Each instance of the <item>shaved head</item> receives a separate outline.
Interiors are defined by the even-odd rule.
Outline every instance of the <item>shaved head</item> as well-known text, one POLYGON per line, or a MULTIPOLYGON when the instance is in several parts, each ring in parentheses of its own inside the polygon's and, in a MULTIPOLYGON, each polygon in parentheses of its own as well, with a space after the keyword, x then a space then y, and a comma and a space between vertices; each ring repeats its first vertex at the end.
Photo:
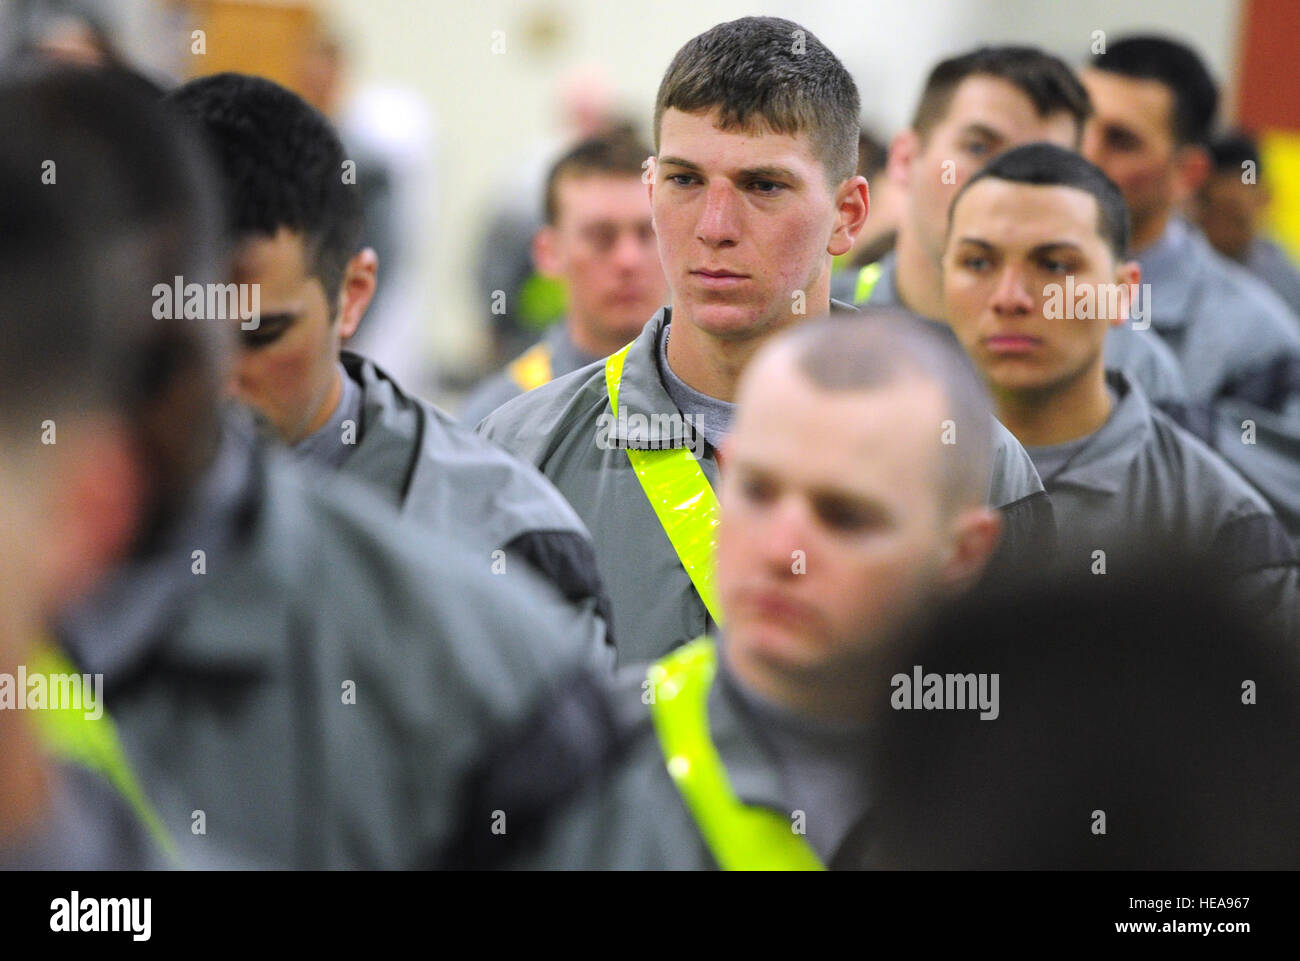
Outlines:
POLYGON ((937 387, 943 399, 943 421, 951 421, 953 429, 945 434, 936 425, 934 437, 941 462, 943 508, 948 512, 984 503, 989 489, 992 445, 992 411, 986 390, 965 352, 947 335, 896 309, 867 307, 855 315, 829 317, 798 326, 776 340, 765 350, 793 365, 815 387, 828 392, 880 390, 906 379, 917 379, 937 387))

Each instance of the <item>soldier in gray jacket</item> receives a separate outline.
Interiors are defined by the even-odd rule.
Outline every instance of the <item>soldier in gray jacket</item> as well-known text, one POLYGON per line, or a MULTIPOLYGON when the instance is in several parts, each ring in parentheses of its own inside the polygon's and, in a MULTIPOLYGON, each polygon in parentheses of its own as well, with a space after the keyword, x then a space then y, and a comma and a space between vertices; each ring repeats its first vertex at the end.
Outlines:
POLYGON ((612 354, 638 335, 647 318, 668 299, 641 176, 650 148, 630 136, 604 135, 582 140, 554 163, 547 177, 544 199, 545 222, 534 237, 531 251, 538 273, 563 280, 568 304, 566 316, 554 324, 540 341, 509 363, 504 370, 479 385, 465 400, 457 415, 470 428, 503 404, 525 392, 612 354))
POLYGON ((1113 43, 1082 72, 1097 113, 1085 137, 1084 153, 1122 189, 1133 220, 1133 253, 1150 288, 1151 327, 1172 349, 1180 362, 1192 403, 1206 409, 1211 426, 1206 435, 1225 458, 1267 497, 1294 535, 1300 538, 1300 456, 1300 320, 1265 283, 1214 250, 1202 235, 1178 214, 1208 176, 1211 164, 1206 147, 1219 98, 1216 84, 1198 55, 1184 44, 1158 36, 1133 36, 1113 43))
POLYGON ((1004 154, 970 180, 956 200, 944 266, 946 311, 955 330, 990 382, 998 411, 1033 456, 1056 507, 1064 569, 1085 576, 1121 572, 1126 576, 1143 576, 1134 566, 1139 548, 1160 539, 1216 559, 1258 606, 1290 625, 1296 617, 1300 577, 1294 548, 1267 502, 1217 455, 1152 408, 1142 391, 1117 372, 1104 373, 1100 347, 1108 326, 1124 322, 1124 309, 1141 276, 1137 263, 1120 260, 1127 247, 1127 219, 1122 195, 1101 171, 1076 154, 1048 145, 1029 145, 1004 154), (1065 317, 1053 317, 1044 307, 1061 287, 1078 292, 1065 317), (1110 302, 1121 307, 1113 317, 1100 307, 1110 302))
POLYGON ((342 477, 324 490, 282 454, 267 450, 239 418, 220 416, 217 395, 226 375, 227 318, 157 309, 155 286, 179 276, 202 291, 219 282, 215 197, 184 126, 152 97, 99 71, 57 75, 0 87, 0 184, 8 251, 1 283, 6 336, 0 346, 1 429, 25 439, 24 457, 4 458, 7 473, 32 465, 40 484, 0 485, 21 491, 25 500, 4 514, 43 538, 22 541, 29 554, 21 584, 43 622, 21 624, 24 636, 42 628, 79 671, 102 676, 103 711, 61 744, 75 752, 115 731, 119 746, 94 762, 140 821, 188 863, 228 860, 279 867, 395 867, 413 864, 444 842, 461 779, 492 730, 522 717, 556 676, 593 664, 589 615, 523 565, 502 577, 475 559, 482 545, 405 524, 368 487, 342 477), (33 176, 47 159, 58 169, 57 189, 33 176))
POLYGON ((589 621, 583 633, 595 644, 605 643, 607 609, 589 533, 565 499, 533 468, 458 425, 450 415, 408 393, 372 362, 339 349, 357 328, 376 287, 378 264, 372 249, 358 250, 361 209, 354 185, 347 182, 345 149, 326 120, 297 96, 267 80, 232 73, 194 79, 168 98, 198 125, 217 160, 235 241, 234 278, 259 290, 260 316, 244 326, 233 378, 234 391, 264 419, 310 470, 335 471, 370 484, 415 530, 445 532, 475 548, 465 560, 508 578, 514 565, 530 566, 552 581, 589 621))
MULTIPOLYGON (((466 810, 458 863, 485 866, 505 862, 539 867, 645 869, 814 869, 854 863, 871 835, 873 736, 892 689, 887 664, 923 619, 971 584, 993 550, 1002 515, 985 503, 992 420, 986 393, 958 344, 899 312, 874 310, 864 317, 826 317, 783 333, 762 348, 741 379, 736 426, 725 442, 718 552, 719 597, 727 618, 726 629, 671 653, 653 666, 626 666, 606 690, 603 713, 582 699, 568 702, 588 720, 562 740, 566 765, 598 771, 564 800, 554 801, 530 851, 527 836, 503 839, 488 832, 492 810, 522 815, 536 793, 523 775, 529 755, 544 753, 529 729, 520 748, 504 756, 519 769, 484 778, 466 810), (956 425, 950 444, 942 437, 945 422, 956 425)), ((997 691, 986 686, 964 706, 991 719, 998 717, 997 691)))
MULTIPOLYGON (((828 311, 831 258, 849 249, 867 214, 866 181, 856 174, 858 95, 852 79, 834 55, 795 23, 771 18, 745 18, 698 35, 678 52, 661 83, 655 110, 656 155, 649 187, 661 255, 673 302, 654 316, 626 352, 548 384, 502 407, 480 425, 479 431, 538 466, 560 488, 595 534, 600 570, 611 593, 621 661, 650 659, 699 635, 719 620, 711 597, 708 546, 716 516, 717 448, 730 426, 736 381, 757 348, 778 330, 828 311), (698 468, 662 452, 692 450, 698 468), (795 52, 786 37, 806 38, 807 52, 795 52), (673 464, 692 475, 685 488, 663 477, 682 479, 673 464), (672 463, 662 475, 645 466, 652 462, 672 463), (770 131, 760 138, 747 135, 758 127, 770 131)), ((1000 437, 990 480, 990 503, 1004 509, 1006 556, 1047 554, 1052 540, 1050 508, 1029 459, 1011 437, 1000 437)))

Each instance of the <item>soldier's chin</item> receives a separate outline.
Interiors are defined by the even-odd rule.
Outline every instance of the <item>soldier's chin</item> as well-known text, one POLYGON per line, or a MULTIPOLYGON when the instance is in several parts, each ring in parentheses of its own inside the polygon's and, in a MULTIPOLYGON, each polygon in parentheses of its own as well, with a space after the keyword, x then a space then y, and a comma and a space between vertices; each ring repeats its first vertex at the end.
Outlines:
POLYGON ((705 298, 695 300, 689 304, 691 320, 696 327, 714 336, 722 338, 747 336, 762 322, 763 312, 750 302, 705 298))
POLYGON ((772 669, 785 670, 813 669, 825 660, 825 644, 805 626, 756 621, 742 625, 733 625, 728 628, 727 643, 740 649, 746 658, 754 662, 761 663, 772 669))

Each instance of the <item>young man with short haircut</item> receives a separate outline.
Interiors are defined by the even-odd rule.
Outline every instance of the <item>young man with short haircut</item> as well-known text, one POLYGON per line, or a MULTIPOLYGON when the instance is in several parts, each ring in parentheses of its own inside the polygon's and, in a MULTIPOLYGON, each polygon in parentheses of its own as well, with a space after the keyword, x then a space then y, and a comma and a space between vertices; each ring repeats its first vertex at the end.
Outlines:
POLYGON ((1114 41, 1081 72, 1096 112, 1085 133, 1084 154, 1120 188, 1128 205, 1133 225, 1132 251, 1151 290, 1150 317, 1152 328, 1171 348, 1180 362, 1191 401, 1210 412, 1212 446, 1266 496, 1295 536, 1300 536, 1300 486, 1294 482, 1300 466, 1300 322, 1274 292, 1243 268, 1215 252, 1202 235, 1177 213, 1209 175, 1208 143, 1218 103, 1217 86, 1198 54, 1182 43, 1159 36, 1134 36, 1114 41))
MULTIPOLYGON (((26 598, 13 612, 26 644, 43 630, 46 662, 68 661, 53 670, 102 676, 100 717, 73 716, 48 735, 50 751, 104 774, 141 834, 185 856, 271 867, 372 868, 409 866, 444 840, 460 778, 494 729, 522 715, 556 675, 593 664, 589 616, 522 564, 501 578, 485 564, 466 563, 482 546, 405 522, 367 487, 344 478, 323 486, 247 429, 245 412, 219 403, 237 324, 152 309, 157 283, 224 284, 218 192, 199 155, 199 139, 139 77, 125 82, 112 71, 75 71, 0 82, 0 201, 6 226, 0 270, 0 372, 0 433, 6 440, 0 507, 27 555, 21 576, 26 598), (58 168, 57 188, 31 176, 49 159, 58 168)), ((57 836, 45 865, 130 867, 130 856, 113 857, 115 809, 100 796, 78 807, 50 808, 55 828, 69 829, 68 810, 92 817, 86 833, 57 836)), ((5 812, 4 827, 29 822, 31 764, 5 764, 5 794, 24 799, 5 812)))
POLYGON ((1141 545, 1162 538, 1216 559, 1259 604, 1289 621, 1296 617, 1298 570, 1295 550, 1267 502, 1219 457, 1152 407, 1142 391, 1118 372, 1104 370, 1101 352, 1108 327, 1125 322, 1132 288, 1141 278, 1138 263, 1124 259, 1128 245, 1127 214, 1121 194, 1100 170, 1075 153, 1044 143, 1008 151, 973 177, 955 199, 944 265, 945 312, 950 324, 989 381, 999 416, 1027 447, 1052 498, 1057 517, 1062 567, 1079 575, 1142 576, 1132 565, 1141 545), (1047 308, 1050 300, 1062 298, 1062 288, 1077 292, 1061 317, 1047 308))
MULTIPOLYGON (((875 731, 891 692, 890 663, 927 619, 974 583, 994 549, 1002 516, 986 502, 993 419, 986 393, 958 343, 898 311, 871 307, 861 315, 831 316, 788 330, 765 342, 738 384, 736 424, 724 443, 717 577, 727 627, 645 666, 620 670, 605 696, 610 741, 622 749, 559 809, 530 854, 521 836, 519 863, 546 868, 812 870, 855 863, 873 840, 871 813, 875 731), (941 440, 942 424, 955 426, 951 444, 941 440)), ((481 853, 497 857, 486 828, 491 795, 482 796, 483 809, 465 815, 481 853)), ((581 743, 600 736, 590 729, 569 740, 581 743)))
MULTIPOLYGON (((595 534, 601 572, 611 593, 621 662, 651 659, 702 634, 720 619, 711 575, 720 443, 731 426, 737 381, 751 357, 779 331, 830 311, 831 259, 849 250, 867 215, 867 181, 856 175, 859 101, 855 84, 838 59, 812 33, 785 19, 749 17, 718 25, 688 42, 675 56, 660 85, 655 112, 656 151, 648 189, 662 262, 672 298, 626 350, 511 402, 483 421, 479 430, 539 467, 555 482, 595 534)), ((1046 552, 1051 539, 1050 507, 1028 459, 1008 433, 999 441, 990 480, 990 502, 1004 509, 1009 554, 1046 552)))
POLYGON ((543 339, 473 391, 458 411, 461 422, 471 427, 512 398, 612 354, 636 337, 646 321, 668 298, 642 177, 650 149, 632 137, 611 135, 583 140, 558 160, 550 172, 545 189, 545 224, 533 238, 533 259, 541 274, 561 279, 565 284, 568 305, 566 315, 545 334, 543 339))
POLYGON ((341 349, 360 324, 377 285, 378 263, 373 249, 360 249, 361 199, 344 176, 346 152, 327 120, 296 95, 263 78, 227 73, 193 80, 168 96, 170 101, 199 126, 218 163, 234 241, 234 280, 260 287, 261 316, 255 328, 244 330, 231 387, 312 470, 344 475, 369 485, 418 529, 452 533, 477 549, 467 560, 509 580, 514 564, 539 570, 588 619, 593 647, 604 646, 606 606, 589 534, 566 501, 536 470, 478 437, 436 407, 412 395, 369 360, 341 349))
POLYGON ((1198 55, 1184 44, 1157 36, 1135 36, 1112 42, 1081 74, 1095 111, 1085 134, 1083 152, 1122 190, 1133 222, 1132 252, 1152 289, 1152 325, 1178 356, 1193 399, 1206 404, 1217 399, 1277 359, 1300 357, 1300 325, 1279 298, 1244 270, 1221 257, 1177 212, 1204 182, 1211 168, 1207 147, 1218 104, 1218 88, 1198 55))

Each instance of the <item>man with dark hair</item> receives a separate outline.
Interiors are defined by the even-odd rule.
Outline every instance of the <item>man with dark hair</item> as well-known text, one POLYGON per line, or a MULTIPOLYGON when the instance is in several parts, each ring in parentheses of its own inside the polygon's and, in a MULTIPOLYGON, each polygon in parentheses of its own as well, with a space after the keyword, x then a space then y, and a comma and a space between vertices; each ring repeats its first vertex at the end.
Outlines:
POLYGON ((359 248, 361 207, 344 149, 326 119, 294 94, 262 78, 227 73, 191 80, 168 99, 199 126, 218 160, 235 243, 234 279, 260 289, 261 321, 243 336, 232 385, 239 398, 257 411, 304 462, 366 482, 423 529, 452 534, 479 548, 469 562, 509 575, 511 563, 531 565, 553 582, 590 622, 585 634, 595 647, 605 644, 605 602, 589 534, 568 504, 537 471, 456 424, 447 414, 406 392, 371 362, 340 347, 356 330, 375 290, 378 265, 373 250, 359 248))
POLYGON ((161 846, 212 864, 214 851, 246 863, 302 867, 396 867, 443 843, 457 786, 490 729, 516 719, 555 677, 592 662, 588 620, 551 585, 522 568, 495 578, 486 565, 464 562, 479 549, 447 534, 413 531, 367 489, 340 478, 332 491, 310 484, 282 454, 266 450, 218 402, 232 324, 202 311, 163 309, 158 287, 219 285, 219 215, 190 130, 137 83, 124 86, 100 71, 49 76, 0 85, 0 203, 6 228, 0 240, 0 310, 7 335, 0 341, 0 428, 7 452, 0 492, 24 554, 20 629, 46 628, 74 671, 102 678, 103 714, 44 734, 61 756, 94 761, 161 846))
POLYGON ((1287 252, 1261 230, 1261 221, 1271 199, 1267 172, 1261 168, 1260 155, 1253 138, 1242 131, 1217 137, 1209 146, 1212 163, 1211 173, 1202 186, 1193 207, 1195 221, 1211 244, 1220 254, 1239 263, 1265 283, 1286 302, 1296 316, 1300 318, 1300 272, 1287 252))
POLYGON ((1150 405, 1142 390, 1118 372, 1103 370, 1102 351, 1107 328, 1124 322, 1141 277, 1137 263, 1124 260, 1129 238, 1123 197, 1116 186, 1079 154, 1051 145, 1034 143, 1003 154, 970 179, 955 198, 944 266, 945 311, 953 328, 990 383, 998 414, 1029 450, 1053 500, 1061 543, 1059 558, 1066 571, 1085 577, 1104 573, 1143 576, 1133 563, 1139 549, 1158 537, 1213 558, 1248 592, 1258 609, 1273 612, 1285 623, 1300 622, 1300 570, 1295 550, 1267 502, 1216 455, 1150 405))
POLYGON ((986 503, 993 420, 985 391, 958 344, 899 312, 872 308, 866 315, 830 316, 793 328, 766 342, 741 376, 735 426, 725 441, 716 580, 727 629, 669 654, 648 668, 634 665, 620 672, 606 694, 611 742, 622 746, 605 771, 585 784, 542 832, 536 849, 524 834, 494 846, 486 826, 491 809, 513 809, 511 797, 486 792, 465 815, 486 860, 509 850, 521 865, 564 868, 739 869, 818 869, 851 861, 870 834, 868 810, 873 708, 892 649, 945 600, 972 584, 993 551, 1001 516, 986 503))
POLYGON ((1275 364, 1300 365, 1300 328, 1286 305, 1260 282, 1213 251, 1204 238, 1175 213, 1206 180, 1210 167, 1207 145, 1219 98, 1214 81, 1196 53, 1181 43, 1161 37, 1135 36, 1111 43, 1081 74, 1096 111, 1085 135, 1084 154, 1123 190, 1133 222, 1132 250, 1151 289, 1151 322, 1179 359, 1193 401, 1204 404, 1243 393, 1275 364))
MULTIPOLYGON (((613 599, 621 662, 651 659, 720 623, 711 571, 719 444, 731 425, 737 381, 751 357, 776 332, 830 311, 829 283, 832 258, 848 251, 867 216, 866 180, 856 174, 859 100, 854 82, 837 58, 813 34, 786 19, 749 17, 716 26, 681 47, 662 78, 655 106, 656 151, 648 191, 672 303, 654 315, 634 342, 601 365, 585 368, 507 404, 480 424, 481 431, 540 467, 567 496, 595 534, 600 567, 613 599)), ((1018 504, 1007 513, 1008 551, 1028 550, 1049 519, 1034 512, 1033 492, 1046 504, 1030 462, 1007 456, 1005 448, 992 469, 990 497, 995 506, 1018 504)))
POLYGON ((567 313, 539 342, 470 394, 460 410, 460 421, 471 426, 514 397, 613 353, 637 336, 648 317, 668 299, 641 174, 651 150, 632 137, 600 136, 581 141, 555 163, 545 185, 545 222, 533 238, 533 259, 541 274, 563 280, 567 293, 567 313))
MULTIPOLYGON (((1002 151, 1033 141, 1051 142, 1063 147, 1078 147, 1091 108, 1087 94, 1065 61, 1033 47, 981 47, 938 63, 927 79, 910 128, 897 135, 890 150, 889 176, 906 194, 895 251, 859 272, 854 302, 904 306, 919 317, 942 322, 941 262, 951 199, 974 172, 1002 151)), ((1123 371, 1159 403, 1182 404, 1187 400, 1180 370, 1171 352, 1154 334, 1127 326, 1113 329, 1106 338, 1106 366, 1123 371)))

